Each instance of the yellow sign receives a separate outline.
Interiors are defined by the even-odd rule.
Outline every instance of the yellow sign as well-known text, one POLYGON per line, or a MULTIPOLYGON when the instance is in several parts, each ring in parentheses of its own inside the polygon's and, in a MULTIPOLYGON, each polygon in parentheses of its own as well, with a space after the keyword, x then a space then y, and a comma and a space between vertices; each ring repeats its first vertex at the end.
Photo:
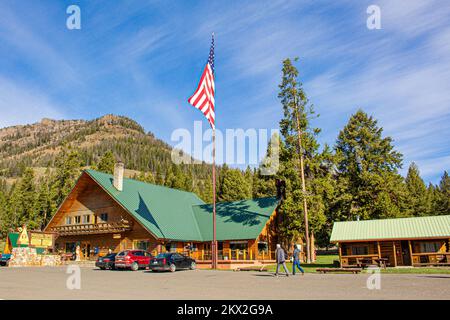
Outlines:
POLYGON ((27 231, 26 226, 23 226, 22 230, 20 232, 19 239, 18 237, 17 244, 20 245, 29 245, 29 239, 27 231))
POLYGON ((121 238, 121 234, 113 234, 113 239, 120 239, 121 238))
POLYGON ((46 248, 54 246, 53 245, 53 235, 51 234, 39 233, 35 233, 31 232, 31 240, 30 245, 36 247, 46 248))

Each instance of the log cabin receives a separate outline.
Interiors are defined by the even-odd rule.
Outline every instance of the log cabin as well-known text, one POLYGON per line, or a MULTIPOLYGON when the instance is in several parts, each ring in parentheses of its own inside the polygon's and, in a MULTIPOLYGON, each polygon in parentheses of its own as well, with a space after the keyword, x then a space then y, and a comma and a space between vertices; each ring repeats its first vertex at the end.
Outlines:
MULTIPOLYGON (((55 251, 62 253, 72 253, 80 245, 82 259, 91 260, 106 254, 110 249, 114 252, 129 249, 144 249, 155 254, 168 251, 185 253, 196 259, 198 267, 209 267, 211 262, 212 220, 212 206, 203 202, 195 193, 188 192, 125 178, 123 164, 116 164, 113 176, 93 170, 84 170, 75 185, 44 230, 56 234, 55 251)), ((235 268, 240 266, 273 262, 275 248, 277 241, 277 208, 279 204, 279 197, 263 198, 230 202, 218 202, 216 208, 218 251, 220 268, 235 268)))
POLYGON ((338 244, 339 256, 341 267, 361 266, 363 260, 376 264, 385 264, 392 267, 403 266, 433 266, 450 265, 450 215, 443 215, 439 216, 431 216, 358 221, 334 222, 330 242, 338 244))

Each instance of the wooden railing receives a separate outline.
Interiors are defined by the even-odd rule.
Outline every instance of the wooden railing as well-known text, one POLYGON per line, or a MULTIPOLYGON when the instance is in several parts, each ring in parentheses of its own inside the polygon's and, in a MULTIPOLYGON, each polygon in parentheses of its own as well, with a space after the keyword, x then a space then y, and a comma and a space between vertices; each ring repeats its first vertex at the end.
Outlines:
POLYGON ((132 226, 131 222, 125 221, 121 222, 102 223, 92 224, 79 224, 59 226, 51 228, 50 227, 50 231, 55 232, 62 236, 67 235, 97 234, 106 233, 122 232, 131 230, 132 226))
MULTIPOLYGON (((275 260, 275 255, 274 251, 269 251, 256 253, 250 250, 224 249, 226 250, 218 250, 218 259, 223 261, 232 260, 238 260, 242 261, 249 260, 275 260)), ((192 251, 189 255, 196 260, 202 261, 207 260, 207 261, 211 260, 212 255, 210 250, 200 250, 196 251, 192 251)))
POLYGON ((431 253, 412 253, 412 259, 413 259, 412 263, 414 266, 433 265, 450 265, 450 252, 433 252, 431 253))
POLYGON ((368 254, 366 255, 342 255, 341 258, 341 264, 343 267, 348 266, 356 266, 360 265, 362 260, 366 259, 370 259, 375 265, 375 260, 379 258, 378 254, 368 254))

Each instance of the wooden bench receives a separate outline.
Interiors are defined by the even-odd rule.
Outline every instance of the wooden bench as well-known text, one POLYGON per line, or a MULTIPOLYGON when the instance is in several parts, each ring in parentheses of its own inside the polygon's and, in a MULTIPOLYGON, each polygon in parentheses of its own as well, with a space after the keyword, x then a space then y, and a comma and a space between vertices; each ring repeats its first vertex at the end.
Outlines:
POLYGON ((250 266, 248 267, 239 267, 234 269, 234 271, 258 271, 260 272, 267 271, 267 268, 264 266, 250 266))
POLYGON ((360 268, 318 268, 317 267, 316 272, 322 273, 335 272, 350 272, 354 274, 360 273, 362 269, 360 268))

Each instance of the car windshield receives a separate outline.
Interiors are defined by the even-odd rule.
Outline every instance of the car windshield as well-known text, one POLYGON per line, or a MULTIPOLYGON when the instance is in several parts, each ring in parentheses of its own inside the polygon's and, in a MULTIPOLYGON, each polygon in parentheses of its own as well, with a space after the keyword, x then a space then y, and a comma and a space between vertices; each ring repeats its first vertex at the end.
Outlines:
POLYGON ((170 254, 166 253, 161 253, 159 254, 158 254, 156 258, 167 258, 171 255, 170 254))
POLYGON ((106 255, 105 258, 114 258, 116 255, 116 253, 113 253, 106 255))

